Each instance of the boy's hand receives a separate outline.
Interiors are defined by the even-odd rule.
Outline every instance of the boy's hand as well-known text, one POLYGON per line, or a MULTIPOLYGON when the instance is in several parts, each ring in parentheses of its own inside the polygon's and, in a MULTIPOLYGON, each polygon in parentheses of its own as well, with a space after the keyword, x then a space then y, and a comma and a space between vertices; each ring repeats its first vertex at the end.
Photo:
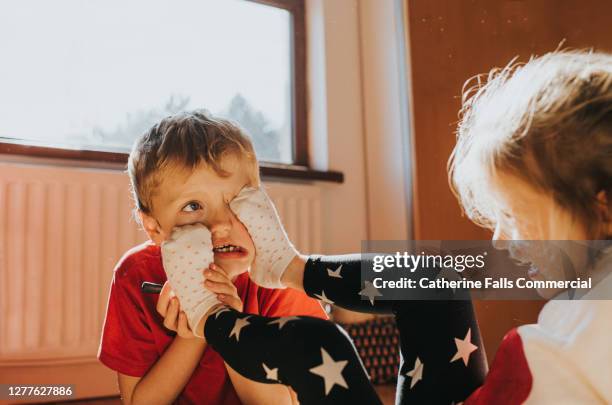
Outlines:
POLYGON ((168 329, 177 332, 178 336, 185 338, 194 338, 195 336, 189 327, 185 313, 181 310, 179 300, 175 295, 168 281, 167 281, 160 292, 156 308, 157 311, 164 319, 163 325, 168 329))
POLYGON ((239 296, 235 286, 225 272, 220 267, 213 263, 208 267, 210 268, 204 270, 204 276, 206 279, 204 282, 204 287, 210 291, 216 293, 219 300, 224 304, 240 312, 243 312, 243 304, 239 296))
POLYGON ((288 237, 272 202, 262 188, 245 187, 240 192, 230 203, 230 207, 247 229, 253 241, 256 251, 255 259, 250 271, 250 278, 260 286, 270 288, 286 288, 281 282, 281 276, 289 264, 298 253, 288 237))
POLYGON ((235 286, 224 271, 220 267, 213 263, 207 268, 203 272, 206 279, 203 284, 206 289, 216 294, 221 304, 213 306, 204 316, 198 324, 197 329, 204 336, 205 325, 208 317, 212 315, 223 308, 229 307, 237 311, 242 312, 243 310, 243 304, 238 294, 235 286))

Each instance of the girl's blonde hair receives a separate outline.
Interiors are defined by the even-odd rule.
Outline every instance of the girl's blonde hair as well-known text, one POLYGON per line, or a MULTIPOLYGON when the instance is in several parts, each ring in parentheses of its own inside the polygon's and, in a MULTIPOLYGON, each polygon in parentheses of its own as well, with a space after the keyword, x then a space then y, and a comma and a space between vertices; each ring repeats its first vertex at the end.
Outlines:
POLYGON ((476 224, 489 228, 495 228, 495 203, 490 191, 490 181, 497 171, 515 175, 542 191, 550 194, 559 205, 567 209, 583 221, 593 236, 602 224, 601 211, 596 209, 598 192, 605 191, 609 204, 612 193, 612 55, 590 51, 556 51, 540 57, 535 57, 525 64, 511 62, 508 66, 471 79, 465 84, 457 134, 457 143, 448 162, 449 182, 465 213, 476 224))

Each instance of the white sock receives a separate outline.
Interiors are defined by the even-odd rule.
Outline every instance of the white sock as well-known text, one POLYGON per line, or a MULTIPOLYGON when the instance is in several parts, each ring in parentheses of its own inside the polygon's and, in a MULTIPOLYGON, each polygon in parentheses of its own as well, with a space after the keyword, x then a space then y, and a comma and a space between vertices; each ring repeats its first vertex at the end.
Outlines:
POLYGON ((165 241, 161 247, 163 266, 171 286, 179 300, 181 310, 185 312, 190 327, 196 336, 201 337, 196 331, 196 327, 204 315, 215 305, 220 303, 216 294, 205 288, 203 284, 204 280, 203 270, 213 263, 214 257, 210 232, 204 225, 196 224, 175 228, 169 240, 165 241))
POLYGON ((282 275, 291 261, 298 253, 289 239, 283 227, 273 203, 262 188, 245 187, 230 203, 230 207, 247 229, 254 243, 256 250, 255 262, 250 271, 250 278, 260 286, 268 288, 286 288, 281 282, 282 275))

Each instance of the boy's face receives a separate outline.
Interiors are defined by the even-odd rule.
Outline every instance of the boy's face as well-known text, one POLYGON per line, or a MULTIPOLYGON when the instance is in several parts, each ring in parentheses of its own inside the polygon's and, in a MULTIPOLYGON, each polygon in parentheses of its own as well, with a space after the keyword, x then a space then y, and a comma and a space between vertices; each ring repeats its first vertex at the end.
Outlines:
POLYGON ((166 168, 162 174, 162 180, 152 198, 152 215, 143 215, 143 224, 150 238, 159 245, 170 236, 174 227, 198 223, 205 225, 211 231, 214 254, 214 261, 232 278, 248 270, 255 256, 255 249, 251 238, 246 229, 230 209, 229 203, 245 185, 250 185, 251 181, 246 164, 239 158, 228 156, 222 162, 223 169, 230 173, 230 177, 221 177, 212 169, 202 163, 193 170, 175 166, 166 168))

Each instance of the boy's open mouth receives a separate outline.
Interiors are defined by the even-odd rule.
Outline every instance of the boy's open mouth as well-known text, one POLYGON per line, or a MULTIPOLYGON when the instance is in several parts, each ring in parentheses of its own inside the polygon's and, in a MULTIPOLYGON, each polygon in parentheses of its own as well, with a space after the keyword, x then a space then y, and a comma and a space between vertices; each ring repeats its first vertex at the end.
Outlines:
POLYGON ((239 246, 234 245, 230 244, 224 244, 213 247, 213 251, 216 257, 227 259, 234 258, 239 258, 244 256, 247 254, 247 250, 239 246))

